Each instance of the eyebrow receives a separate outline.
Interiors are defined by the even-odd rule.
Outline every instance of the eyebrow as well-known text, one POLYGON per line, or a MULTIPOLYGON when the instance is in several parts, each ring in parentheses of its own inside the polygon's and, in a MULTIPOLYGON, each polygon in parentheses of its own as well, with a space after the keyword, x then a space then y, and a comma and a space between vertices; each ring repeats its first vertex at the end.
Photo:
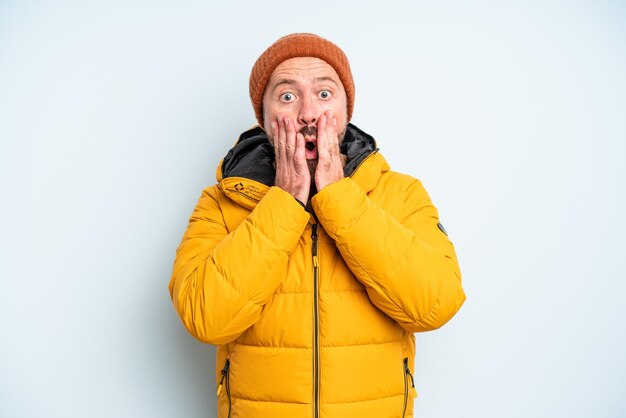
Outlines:
MULTIPOLYGON (((272 87, 272 91, 273 91, 279 86, 284 84, 291 85, 297 84, 297 81, 293 79, 281 79, 272 87)), ((317 77, 313 80, 314 82, 329 81, 336 85, 338 88, 338 85, 336 81, 332 78, 328 76, 323 76, 321 77, 317 77)))
POLYGON ((280 79, 272 88, 272 90, 274 90, 279 86, 284 84, 291 85, 296 84, 296 81, 292 79, 280 79))
POLYGON ((328 76, 321 76, 323 77, 318 77, 313 80, 316 82, 325 81, 329 81, 333 83, 338 86, 336 81, 332 78, 328 76))

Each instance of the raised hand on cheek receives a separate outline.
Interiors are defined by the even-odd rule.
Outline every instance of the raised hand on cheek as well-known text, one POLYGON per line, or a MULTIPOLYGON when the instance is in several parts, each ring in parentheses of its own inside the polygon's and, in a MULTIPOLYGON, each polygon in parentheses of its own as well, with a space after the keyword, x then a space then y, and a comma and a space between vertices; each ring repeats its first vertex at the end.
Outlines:
POLYGON ((274 147, 276 159, 276 172, 275 185, 281 188, 289 193, 305 205, 308 199, 310 190, 311 178, 305 156, 305 143, 303 135, 299 133, 296 134, 294 123, 287 117, 279 116, 275 122, 272 122, 272 129, 274 141, 274 147))
POLYGON ((343 165, 339 149, 339 142, 337 130, 337 121, 328 110, 319 118, 317 126, 318 133, 317 135, 318 161, 315 173, 315 182, 317 190, 321 191, 324 187, 337 181, 344 177, 343 165))

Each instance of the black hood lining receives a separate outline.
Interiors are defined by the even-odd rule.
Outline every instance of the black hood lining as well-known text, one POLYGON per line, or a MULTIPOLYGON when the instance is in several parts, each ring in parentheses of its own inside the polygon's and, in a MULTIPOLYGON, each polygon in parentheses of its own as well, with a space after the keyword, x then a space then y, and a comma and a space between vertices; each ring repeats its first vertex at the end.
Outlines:
MULTIPOLYGON (((223 159, 222 168, 222 178, 241 177, 257 181, 271 187, 275 180, 275 170, 274 166, 275 156, 273 147, 270 143, 264 130, 257 126, 241 134, 236 144, 223 159)), ((346 156, 346 164, 344 168, 344 176, 350 176, 363 160, 373 152, 377 150, 375 138, 350 123, 346 126, 346 133, 344 139, 340 145, 340 152, 346 156)))

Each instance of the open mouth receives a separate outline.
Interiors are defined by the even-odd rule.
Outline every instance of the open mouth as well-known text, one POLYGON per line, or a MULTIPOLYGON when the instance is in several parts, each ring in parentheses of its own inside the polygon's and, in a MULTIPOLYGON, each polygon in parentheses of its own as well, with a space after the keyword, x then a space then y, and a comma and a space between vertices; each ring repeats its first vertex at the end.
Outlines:
POLYGON ((317 159, 317 149, 316 145, 317 141, 317 126, 305 126, 299 130, 299 133, 302 134, 305 140, 306 160, 312 160, 317 159))
POLYGON ((306 140, 305 145, 305 156, 307 160, 314 160, 318 158, 318 153, 317 149, 316 138, 310 138, 310 140, 306 140))

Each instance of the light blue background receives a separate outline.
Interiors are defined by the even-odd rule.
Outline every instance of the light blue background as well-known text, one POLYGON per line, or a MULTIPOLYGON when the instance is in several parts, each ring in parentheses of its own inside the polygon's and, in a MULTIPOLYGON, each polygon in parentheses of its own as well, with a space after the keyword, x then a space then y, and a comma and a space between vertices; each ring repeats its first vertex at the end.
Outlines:
POLYGON ((417 336, 416 382, 420 393, 415 409, 418 417, 626 417, 624 390, 626 382, 625 166, 626 148, 626 6, 620 1, 480 1, 292 2, 40 1, 1 1, 0 8, 0 417, 204 417, 215 415, 214 349, 196 341, 183 330, 166 292, 174 254, 201 190, 215 181, 215 166, 241 132, 255 123, 247 92, 249 71, 257 56, 278 37, 294 31, 313 31, 338 43, 350 57, 356 84, 355 124, 375 136, 392 167, 423 180, 457 249, 468 299, 460 314, 440 331, 417 336))

